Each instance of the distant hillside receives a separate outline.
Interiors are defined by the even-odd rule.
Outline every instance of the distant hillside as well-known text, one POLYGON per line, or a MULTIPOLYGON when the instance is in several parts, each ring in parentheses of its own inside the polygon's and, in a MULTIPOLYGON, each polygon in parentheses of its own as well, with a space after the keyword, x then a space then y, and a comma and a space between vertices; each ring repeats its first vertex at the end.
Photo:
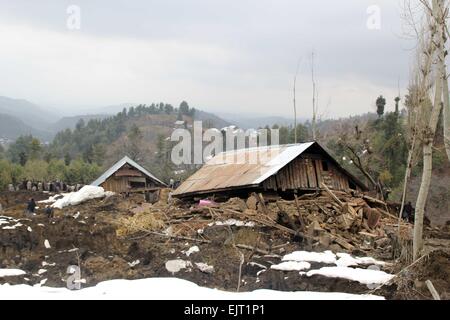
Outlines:
POLYGON ((7 138, 13 140, 22 135, 30 134, 39 138, 44 141, 48 141, 53 137, 50 133, 33 128, 17 118, 13 116, 5 114, 0 114, 0 138, 7 138))
POLYGON ((20 99, 14 99, 2 96, 0 96, 0 113, 9 115, 21 120, 24 123, 31 127, 41 130, 45 131, 49 131, 48 128, 49 124, 57 120, 56 116, 40 107, 26 100, 20 99))
POLYGON ((135 106, 138 104, 128 103, 123 103, 121 104, 113 105, 101 107, 94 108, 90 108, 90 113, 95 114, 115 115, 120 112, 122 112, 125 107, 127 109, 133 106, 135 106))
POLYGON ((196 110, 194 118, 194 120, 200 120, 198 121, 208 122, 208 126, 211 127, 220 129, 221 128, 226 127, 232 124, 232 123, 227 121, 212 113, 207 112, 199 110, 196 110))
POLYGON ((67 129, 74 129, 76 125, 81 119, 85 121, 86 123, 90 120, 102 120, 107 118, 111 116, 109 115, 104 114, 101 114, 97 115, 84 115, 69 117, 65 117, 54 123, 50 125, 50 128, 54 134, 58 132, 67 129))
MULTIPOLYGON (((224 119, 232 124, 244 129, 258 128, 267 126, 267 125, 271 127, 276 124, 280 126, 289 126, 294 124, 294 120, 289 118, 278 116, 259 116, 257 115, 253 116, 237 114, 217 113, 219 117, 224 119)), ((308 121, 306 118, 299 118, 297 122, 301 123, 308 121)))

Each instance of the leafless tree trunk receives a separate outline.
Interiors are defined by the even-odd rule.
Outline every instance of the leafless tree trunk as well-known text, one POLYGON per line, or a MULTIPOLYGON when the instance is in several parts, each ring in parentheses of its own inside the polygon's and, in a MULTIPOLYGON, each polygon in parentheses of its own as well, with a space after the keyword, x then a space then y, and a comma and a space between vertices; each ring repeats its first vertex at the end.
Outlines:
MULTIPOLYGON (((445 148, 447 155, 448 160, 450 161, 450 98, 449 96, 448 77, 446 73, 443 82, 443 120, 444 138, 444 142, 445 148)), ((444 64, 444 70, 447 70, 446 66, 444 64)))
POLYGON ((444 0, 432 0, 431 12, 427 1, 420 0, 426 7, 431 16, 429 20, 431 33, 429 46, 426 47, 426 54, 437 57, 437 61, 434 62, 436 69, 434 73, 434 79, 435 95, 433 105, 429 117, 426 121, 422 133, 423 170, 421 183, 416 203, 416 208, 413 245, 413 256, 414 260, 418 259, 423 249, 423 221, 425 213, 425 208, 431 182, 432 170, 432 155, 433 145, 439 117, 442 107, 443 80, 446 75, 444 71, 444 49, 443 34, 445 26, 444 0))
POLYGON ((401 207, 399 212, 398 225, 398 230, 400 233, 400 224, 405 204, 408 183, 408 179, 410 178, 414 161, 417 156, 417 146, 418 126, 419 122, 418 111, 421 99, 423 99, 422 93, 420 89, 419 79, 416 77, 415 81, 410 85, 410 105, 407 105, 408 111, 408 120, 409 136, 411 141, 411 145, 408 154, 404 179, 403 185, 403 189, 401 207))
POLYGON ((316 126, 317 113, 316 88, 316 84, 314 74, 314 52, 312 52, 311 59, 311 73, 312 79, 313 93, 312 91, 313 96, 312 105, 313 109, 312 124, 312 133, 313 141, 316 141, 317 137, 316 126))
POLYGON ((297 78, 299 70, 301 60, 299 60, 297 66, 296 72, 294 78, 293 93, 293 97, 294 115, 294 141, 295 145, 298 141, 297 136, 297 117, 296 98, 296 86, 297 78))

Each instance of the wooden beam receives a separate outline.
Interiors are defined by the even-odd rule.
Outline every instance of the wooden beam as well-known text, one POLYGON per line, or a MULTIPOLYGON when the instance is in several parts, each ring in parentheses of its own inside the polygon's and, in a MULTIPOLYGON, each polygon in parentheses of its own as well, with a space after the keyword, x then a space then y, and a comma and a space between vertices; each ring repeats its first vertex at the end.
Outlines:
POLYGON ((323 183, 322 182, 321 187, 324 188, 327 193, 342 207, 345 204, 339 199, 338 199, 336 195, 323 183))
POLYGON ((439 294, 430 280, 426 280, 425 284, 426 282, 427 287, 432 295, 433 299, 436 300, 441 300, 440 296, 439 294))

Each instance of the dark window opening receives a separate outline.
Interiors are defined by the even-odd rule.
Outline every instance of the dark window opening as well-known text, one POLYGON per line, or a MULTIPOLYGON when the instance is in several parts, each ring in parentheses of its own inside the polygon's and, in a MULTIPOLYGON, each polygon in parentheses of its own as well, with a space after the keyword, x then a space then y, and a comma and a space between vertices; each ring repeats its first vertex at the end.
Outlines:
POLYGON ((131 188, 145 188, 146 185, 145 182, 138 182, 130 181, 130 183, 129 183, 131 188))
POLYGON ((322 161, 322 167, 323 171, 329 171, 329 169, 327 161, 322 161))
POLYGON ((355 183, 350 180, 349 181, 349 188, 353 190, 356 190, 357 188, 355 183))

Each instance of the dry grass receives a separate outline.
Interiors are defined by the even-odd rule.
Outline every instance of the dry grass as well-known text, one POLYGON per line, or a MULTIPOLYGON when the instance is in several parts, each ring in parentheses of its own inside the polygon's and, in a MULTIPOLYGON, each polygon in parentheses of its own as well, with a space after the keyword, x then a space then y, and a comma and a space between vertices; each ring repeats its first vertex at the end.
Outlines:
POLYGON ((166 225, 163 220, 158 214, 146 212, 142 212, 128 217, 121 217, 115 221, 118 227, 116 233, 118 237, 123 237, 134 234, 138 232, 145 231, 157 231, 165 229, 166 225))

